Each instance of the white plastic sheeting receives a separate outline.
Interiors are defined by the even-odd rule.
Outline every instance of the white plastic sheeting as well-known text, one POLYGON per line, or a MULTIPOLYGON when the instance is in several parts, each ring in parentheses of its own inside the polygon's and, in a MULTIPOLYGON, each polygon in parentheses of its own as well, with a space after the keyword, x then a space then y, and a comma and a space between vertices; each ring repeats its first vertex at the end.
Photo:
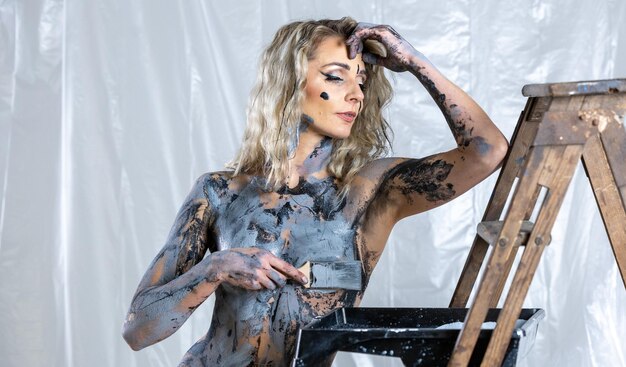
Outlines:
MULTIPOLYGON (((139 352, 131 352, 120 336, 121 325, 137 283, 164 240, 176 212, 194 179, 203 172, 220 169, 234 154, 243 132, 247 94, 253 82, 258 55, 279 26, 294 19, 351 16, 360 21, 390 24, 484 107, 509 138, 525 101, 520 92, 523 84, 626 77, 626 3, 620 0, 542 1, 459 0, 455 1, 274 1, 4 0, 0 2, 0 331, 0 354, 3 366, 175 366, 188 347, 208 329, 213 302, 209 299, 173 337, 139 352)), ((578 170, 554 228, 552 245, 546 250, 524 307, 541 307, 547 311, 531 353, 520 366, 626 366, 626 294, 584 173, 578 170)), ((446 307, 450 298, 495 181, 495 176, 446 206, 401 222, 395 229, 366 294, 363 306, 446 307)), ((444 120, 421 85, 409 74, 395 75, 396 98, 388 113, 395 132, 395 155, 419 157, 454 146, 444 120)), ((343 354, 335 360, 338 366, 381 366, 400 365, 388 358, 343 354)))

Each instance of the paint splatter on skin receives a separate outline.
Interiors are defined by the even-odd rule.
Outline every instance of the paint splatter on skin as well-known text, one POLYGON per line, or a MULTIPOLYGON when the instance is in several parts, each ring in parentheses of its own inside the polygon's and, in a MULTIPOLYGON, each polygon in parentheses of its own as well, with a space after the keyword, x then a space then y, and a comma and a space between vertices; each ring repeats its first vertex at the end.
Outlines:
POLYGON ((320 95, 321 98, 325 100, 329 100, 329 94, 328 96, 327 92, 322 92, 320 95))
POLYGON ((330 161, 330 156, 332 149, 332 139, 327 137, 328 138, 323 139, 318 146, 316 146, 307 158, 300 167, 297 167, 298 172, 301 176, 301 178, 306 176, 307 173, 314 172, 321 172, 327 166, 330 161))
MULTIPOLYGON (((306 123, 308 125, 313 124, 314 122, 313 118, 305 114, 303 114, 302 118, 302 122, 306 123)), ((300 131, 303 132, 304 130, 300 131)))
POLYGON ((314 123, 313 118, 305 114, 301 118, 300 122, 297 127, 295 133, 291 133, 291 139, 288 148, 288 155, 291 159, 294 155, 297 147, 299 143, 299 139, 300 135, 306 131, 310 125, 314 123))
POLYGON ((478 136, 474 138, 474 142, 476 146, 476 148, 481 155, 487 155, 491 150, 492 146, 488 143, 486 141, 483 137, 479 136, 478 136))
POLYGON ((386 187, 386 192, 396 190, 404 195, 409 203, 413 201, 412 197, 416 194, 423 195, 429 201, 449 201, 455 194, 452 183, 446 183, 446 180, 453 166, 453 165, 441 160, 430 161, 422 160, 408 160, 398 165, 388 173, 388 180, 394 183, 386 187))

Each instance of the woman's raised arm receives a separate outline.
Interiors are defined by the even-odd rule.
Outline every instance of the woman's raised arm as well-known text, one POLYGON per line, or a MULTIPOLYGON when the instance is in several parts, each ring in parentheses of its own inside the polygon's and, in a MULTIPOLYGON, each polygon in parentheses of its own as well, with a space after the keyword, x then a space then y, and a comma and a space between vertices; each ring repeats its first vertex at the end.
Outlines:
POLYGON ((508 142, 484 111, 471 97, 444 76, 421 53, 416 50, 394 30, 390 26, 366 24, 361 23, 347 41, 351 58, 363 50, 363 44, 368 38, 379 42, 388 50, 385 57, 365 52, 362 57, 365 62, 383 66, 395 72, 409 71, 423 84, 441 110, 457 143, 457 148, 422 159, 393 158, 380 160, 364 168, 364 174, 370 177, 376 175, 380 180, 378 192, 380 197, 375 199, 386 203, 394 221, 442 205, 470 189, 498 168, 508 149, 508 142))

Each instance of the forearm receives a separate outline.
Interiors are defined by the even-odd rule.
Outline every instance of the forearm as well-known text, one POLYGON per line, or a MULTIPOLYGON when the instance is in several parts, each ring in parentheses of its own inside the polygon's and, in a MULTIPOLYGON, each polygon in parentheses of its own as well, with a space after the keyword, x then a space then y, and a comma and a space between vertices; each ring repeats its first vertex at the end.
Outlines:
POLYGON ((210 254, 184 274, 163 285, 144 289, 135 295, 123 327, 123 335, 128 344, 136 351, 166 338, 175 332, 187 319, 195 309, 214 292, 221 282, 211 262, 213 254, 210 254))
POLYGON ((411 71, 425 87, 441 110, 453 134, 459 149, 467 156, 472 156, 482 160, 496 159, 501 160, 508 147, 508 143, 500 131, 493 123, 489 117, 477 103, 461 89, 445 77, 436 67, 420 54, 411 56, 411 71))

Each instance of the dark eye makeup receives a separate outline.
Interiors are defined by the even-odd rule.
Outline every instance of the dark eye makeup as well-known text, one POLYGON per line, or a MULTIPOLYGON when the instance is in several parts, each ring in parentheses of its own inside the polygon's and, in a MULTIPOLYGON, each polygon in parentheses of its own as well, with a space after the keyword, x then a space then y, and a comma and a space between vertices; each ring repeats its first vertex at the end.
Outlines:
MULTIPOLYGON (((323 72, 319 72, 327 78, 325 80, 330 82, 337 83, 341 82, 344 80, 342 78, 335 75, 323 72)), ((359 86, 361 90, 361 91, 365 91, 366 88, 364 83, 360 83, 359 86)))
POLYGON ((343 81, 343 79, 335 75, 323 72, 320 73, 325 76, 327 81, 337 82, 339 81, 343 81))

